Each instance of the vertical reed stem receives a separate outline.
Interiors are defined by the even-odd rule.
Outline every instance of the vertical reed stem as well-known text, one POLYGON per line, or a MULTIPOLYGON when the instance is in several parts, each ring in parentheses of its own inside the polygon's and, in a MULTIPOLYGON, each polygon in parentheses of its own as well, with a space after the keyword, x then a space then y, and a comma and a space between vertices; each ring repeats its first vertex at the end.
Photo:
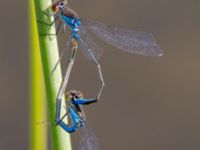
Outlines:
POLYGON ((35 17, 34 2, 30 0, 29 5, 29 10, 30 18, 29 27, 31 31, 30 34, 30 62, 31 68, 30 72, 31 82, 31 91, 30 114, 30 128, 31 138, 30 149, 33 150, 47 150, 47 134, 46 130, 47 130, 46 126, 41 124, 36 123, 41 122, 47 120, 46 117, 46 103, 44 87, 44 82, 42 68, 41 58, 39 45, 39 41, 37 32, 36 15, 35 17))
MULTIPOLYGON (((43 71, 45 84, 47 101, 48 112, 48 116, 51 123, 53 124, 55 119, 55 102, 56 98, 62 79, 61 70, 59 65, 53 74, 50 78, 50 74, 56 62, 59 58, 56 36, 39 36, 40 53, 41 53, 43 71)), ((51 138, 52 149, 57 150, 71 150, 71 145, 70 138, 69 134, 60 128, 53 125, 52 125, 48 128, 50 128, 51 138)), ((43 22, 48 22, 53 20, 53 18, 49 19, 40 11, 42 10, 46 10, 51 4, 51 0, 34 0, 35 4, 35 8, 37 19, 43 22)), ((37 24, 38 29, 38 33, 37 34, 51 33, 55 33, 55 26, 50 27, 42 24, 37 24)))

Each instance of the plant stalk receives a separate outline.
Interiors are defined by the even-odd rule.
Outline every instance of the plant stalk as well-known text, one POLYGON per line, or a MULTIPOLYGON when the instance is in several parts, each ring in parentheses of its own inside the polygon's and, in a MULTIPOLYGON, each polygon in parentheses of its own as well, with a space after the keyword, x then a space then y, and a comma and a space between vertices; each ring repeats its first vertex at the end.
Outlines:
MULTIPOLYGON (((55 116, 55 111, 56 97, 62 81, 62 77, 60 65, 59 64, 52 76, 50 76, 51 72, 59 58, 59 54, 56 36, 39 36, 39 40, 41 53, 42 62, 44 78, 45 82, 46 94, 47 97, 48 115, 51 123, 54 124, 55 116)), ((50 125, 51 139, 52 149, 57 150, 71 150, 71 146, 70 137, 68 133, 67 133, 59 127, 52 125, 51 127, 50 125)), ((35 4, 36 15, 38 20, 48 23, 53 21, 53 17, 49 19, 49 18, 44 15, 41 10, 46 11, 49 7, 51 4, 51 0, 34 0, 35 4)), ((40 34, 44 34, 48 33, 50 34, 55 33, 55 26, 47 26, 43 24, 38 23, 38 35, 40 34)), ((63 110, 60 115, 64 114, 63 110)), ((64 108, 64 102, 62 105, 63 105, 64 108)))

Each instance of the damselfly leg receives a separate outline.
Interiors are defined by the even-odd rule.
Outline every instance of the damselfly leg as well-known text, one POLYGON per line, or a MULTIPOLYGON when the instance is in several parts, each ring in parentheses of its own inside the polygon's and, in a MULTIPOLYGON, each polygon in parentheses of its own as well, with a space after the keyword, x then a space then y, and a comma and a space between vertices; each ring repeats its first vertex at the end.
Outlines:
MULTIPOLYGON (((41 35, 39 36, 55 36, 59 35, 59 32, 63 23, 61 22, 60 22, 57 28, 55 33, 54 34, 50 33, 39 34, 41 35)), ((40 21, 39 23, 41 23, 40 21)), ((46 24, 45 23, 45 25, 46 25, 46 24)))
MULTIPOLYGON (((51 27, 54 25, 55 25, 56 21, 59 20, 60 21, 58 26, 56 30, 56 33, 43 33, 39 35, 42 36, 49 36, 49 35, 53 36, 57 36, 63 23, 63 21, 62 23, 59 19, 59 15, 58 17, 57 15, 53 21, 49 23, 41 21, 37 19, 37 22, 43 25, 45 25, 51 27)), ((38 8, 42 14, 46 16, 48 18, 49 18, 53 15, 50 14, 49 16, 45 11, 43 11, 38 8)))

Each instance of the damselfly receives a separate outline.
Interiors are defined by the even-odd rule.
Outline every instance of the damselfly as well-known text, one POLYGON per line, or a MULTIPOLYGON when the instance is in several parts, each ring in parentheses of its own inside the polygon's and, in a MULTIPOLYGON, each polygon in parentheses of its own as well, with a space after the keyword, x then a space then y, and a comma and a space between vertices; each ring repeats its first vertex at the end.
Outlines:
MULTIPOLYGON (((86 127, 86 116, 82 106, 84 105, 88 105, 97 102, 97 99, 85 99, 84 100, 83 95, 80 91, 74 90, 72 90, 68 92, 65 92, 66 106, 66 112, 61 119, 58 114, 57 122, 57 126, 58 125, 62 128, 69 133, 71 133, 80 129, 80 150, 100 150, 100 148, 98 142, 98 141, 95 135, 91 130, 86 127), (67 115, 68 117, 68 123, 65 122, 64 119, 67 115)), ((56 113, 60 114, 61 109, 57 109, 58 112, 56 113)), ((62 106, 59 104, 57 104, 57 106, 62 106)), ((59 102, 61 101, 56 101, 59 102)))
MULTIPOLYGON (((123 51, 135 54, 149 56, 162 56, 163 51, 157 44, 152 34, 147 33, 130 29, 115 27, 110 26, 94 21, 90 21, 84 20, 79 18, 76 12, 71 9, 67 4, 67 0, 60 0, 52 4, 51 8, 53 12, 52 14, 47 14, 46 12, 42 11, 47 17, 51 16, 55 16, 55 20, 50 23, 46 23, 39 21, 38 22, 48 26, 52 26, 57 20, 61 21, 57 30, 56 35, 60 29, 60 26, 63 24, 71 28, 71 32, 69 38, 66 43, 66 46, 69 45, 70 41, 72 42, 72 52, 70 57, 68 66, 63 83, 62 84, 57 97, 57 103, 60 103, 62 97, 65 91, 73 64, 76 51, 79 44, 86 57, 92 60, 96 64, 99 77, 101 84, 100 88, 97 94, 96 99, 98 100, 101 94, 104 84, 104 82, 100 64, 99 64, 98 60, 102 54, 102 49, 95 43, 94 38, 95 36, 100 39, 113 46, 123 51)), ((60 61, 64 53, 64 49, 61 53, 60 58, 56 64, 54 70, 60 61)), ((60 110, 58 105, 56 110, 60 110)), ((54 35, 52 34, 42 34, 45 35, 54 35)))
MULTIPOLYGON (((86 105, 91 104, 97 102, 97 100, 96 98, 92 99, 85 99, 84 100, 83 95, 80 91, 74 90, 72 90, 68 92, 67 91, 65 95, 66 99, 66 113, 60 119, 60 115, 61 107, 57 108, 57 111, 56 109, 58 115, 56 116, 56 120, 57 124, 55 125, 58 125, 66 131, 66 132, 71 133, 85 126, 86 120, 86 116, 84 111, 82 105, 86 105), (64 121, 64 119, 67 115, 69 119, 68 124, 64 121)), ((57 101, 57 103, 61 103, 61 101, 57 101)), ((61 104, 57 104, 57 106, 61 106, 61 104)))

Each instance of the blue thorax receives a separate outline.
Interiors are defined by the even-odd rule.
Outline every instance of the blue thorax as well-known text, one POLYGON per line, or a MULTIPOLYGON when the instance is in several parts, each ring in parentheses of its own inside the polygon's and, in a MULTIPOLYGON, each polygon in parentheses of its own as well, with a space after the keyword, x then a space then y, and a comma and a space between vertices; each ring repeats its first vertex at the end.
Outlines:
POLYGON ((61 19, 70 27, 73 33, 73 38, 76 38, 78 41, 79 39, 80 38, 78 33, 80 25, 81 25, 80 18, 75 18, 69 17, 65 15, 61 15, 61 19))

